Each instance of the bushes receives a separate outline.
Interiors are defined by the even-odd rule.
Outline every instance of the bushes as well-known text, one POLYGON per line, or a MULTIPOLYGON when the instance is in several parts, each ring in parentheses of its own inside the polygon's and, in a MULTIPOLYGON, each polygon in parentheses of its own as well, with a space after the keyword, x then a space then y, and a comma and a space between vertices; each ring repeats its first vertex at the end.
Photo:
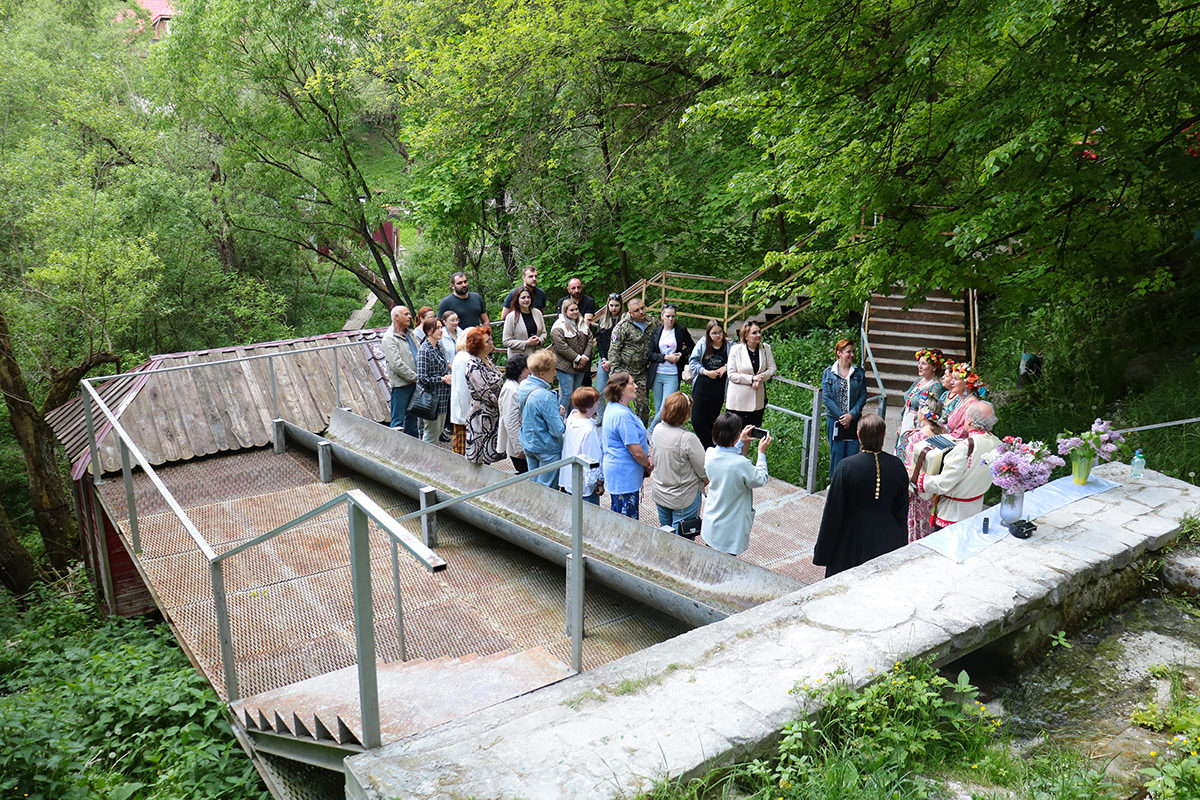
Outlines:
POLYGON ((0 639, 7 643, 0 653, 0 792, 6 795, 59 800, 74 798, 264 798, 268 797, 251 764, 237 744, 221 711, 221 704, 175 644, 167 626, 138 620, 101 621, 93 608, 82 599, 91 593, 77 573, 64 584, 39 587, 25 613, 19 613, 9 595, 0 595, 0 639))

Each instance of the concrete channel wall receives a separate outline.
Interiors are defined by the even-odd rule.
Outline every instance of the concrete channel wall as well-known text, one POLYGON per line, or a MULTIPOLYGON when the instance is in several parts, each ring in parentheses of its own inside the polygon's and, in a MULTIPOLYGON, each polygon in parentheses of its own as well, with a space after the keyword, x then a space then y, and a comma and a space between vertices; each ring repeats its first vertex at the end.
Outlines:
POLYGON ((601 799, 636 796, 664 778, 696 776, 718 764, 767 751, 785 724, 803 712, 790 688, 823 680, 840 668, 854 685, 867 684, 904 659, 929 655, 943 663, 989 646, 1018 657, 1016 641, 1036 639, 1060 623, 1081 620, 1116 603, 1133 587, 1154 552, 1177 538, 1183 516, 1200 509, 1200 489, 1152 472, 1133 480, 1125 464, 1097 467, 1096 473, 1124 485, 1036 519, 1040 529, 1026 542, 1009 537, 960 565, 921 546, 909 546, 863 566, 603 666, 392 745, 347 759, 347 797, 357 800, 385 798, 601 799))

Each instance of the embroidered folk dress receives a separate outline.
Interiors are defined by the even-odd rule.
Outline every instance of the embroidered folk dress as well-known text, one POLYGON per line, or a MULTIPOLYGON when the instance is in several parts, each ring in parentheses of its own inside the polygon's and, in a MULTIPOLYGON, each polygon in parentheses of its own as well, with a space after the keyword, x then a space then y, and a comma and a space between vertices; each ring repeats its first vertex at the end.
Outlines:
POLYGON ((898 433, 894 453, 901 458, 905 458, 906 447, 908 440, 920 426, 918 415, 923 396, 930 395, 940 400, 947 391, 938 378, 935 377, 927 380, 919 379, 912 384, 906 393, 902 414, 900 428, 898 433))
MULTIPOLYGON (((907 527, 909 544, 933 533, 931 518, 934 504, 933 498, 924 498, 910 490, 907 527)), ((906 472, 911 475, 916 459, 915 451, 918 444, 927 438, 926 429, 922 427, 910 432, 906 442, 903 457, 906 472)))

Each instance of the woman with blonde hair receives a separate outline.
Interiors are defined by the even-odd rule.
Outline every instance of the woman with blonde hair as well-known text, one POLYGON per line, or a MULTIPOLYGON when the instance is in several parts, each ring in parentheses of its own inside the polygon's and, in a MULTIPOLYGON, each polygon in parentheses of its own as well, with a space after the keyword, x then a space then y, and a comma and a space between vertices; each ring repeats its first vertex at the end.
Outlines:
POLYGON ((562 303, 562 312, 551 328, 550 335, 553 351, 556 358, 556 372, 559 384, 560 403, 564 408, 571 404, 574 391, 582 386, 585 376, 590 369, 592 349, 592 335, 588 325, 581 317, 578 303, 569 297, 562 303))
POLYGON ((777 372, 776 365, 770 346, 762 341, 763 336, 761 325, 755 321, 746 321, 740 331, 741 343, 731 346, 727 373, 728 381, 726 403, 727 410, 736 412, 745 425, 761 426, 766 403, 766 384, 777 372))
POLYGON ((611 370, 611 364, 608 358, 613 329, 620 320, 622 313, 621 294, 614 292, 609 294, 605 307, 594 316, 591 324, 595 345, 594 353, 597 366, 595 387, 601 394, 601 401, 600 413, 602 417, 607 401, 603 392, 611 370))
POLYGON ((860 452, 857 428, 866 400, 866 384, 865 373, 862 368, 854 364, 854 343, 847 339, 840 339, 835 346, 836 361, 823 372, 821 387, 823 404, 826 412, 827 432, 830 449, 830 461, 829 476, 831 484, 842 459, 860 452))

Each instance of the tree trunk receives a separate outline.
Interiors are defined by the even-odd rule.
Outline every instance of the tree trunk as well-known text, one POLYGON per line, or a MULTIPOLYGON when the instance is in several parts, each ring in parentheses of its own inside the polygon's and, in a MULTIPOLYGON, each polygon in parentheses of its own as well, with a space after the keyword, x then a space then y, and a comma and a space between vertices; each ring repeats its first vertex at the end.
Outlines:
POLYGON ((40 409, 35 406, 16 358, 4 310, 0 306, 0 386, 10 417, 10 422, 22 450, 29 482, 30 495, 36 523, 41 534, 47 555, 54 570, 65 572, 71 560, 79 557, 79 532, 59 471, 57 440, 40 409))
POLYGON ((34 583, 45 577, 38 568, 31 555, 18 538, 4 508, 0 505, 0 583, 14 595, 19 598, 28 593, 34 583))

